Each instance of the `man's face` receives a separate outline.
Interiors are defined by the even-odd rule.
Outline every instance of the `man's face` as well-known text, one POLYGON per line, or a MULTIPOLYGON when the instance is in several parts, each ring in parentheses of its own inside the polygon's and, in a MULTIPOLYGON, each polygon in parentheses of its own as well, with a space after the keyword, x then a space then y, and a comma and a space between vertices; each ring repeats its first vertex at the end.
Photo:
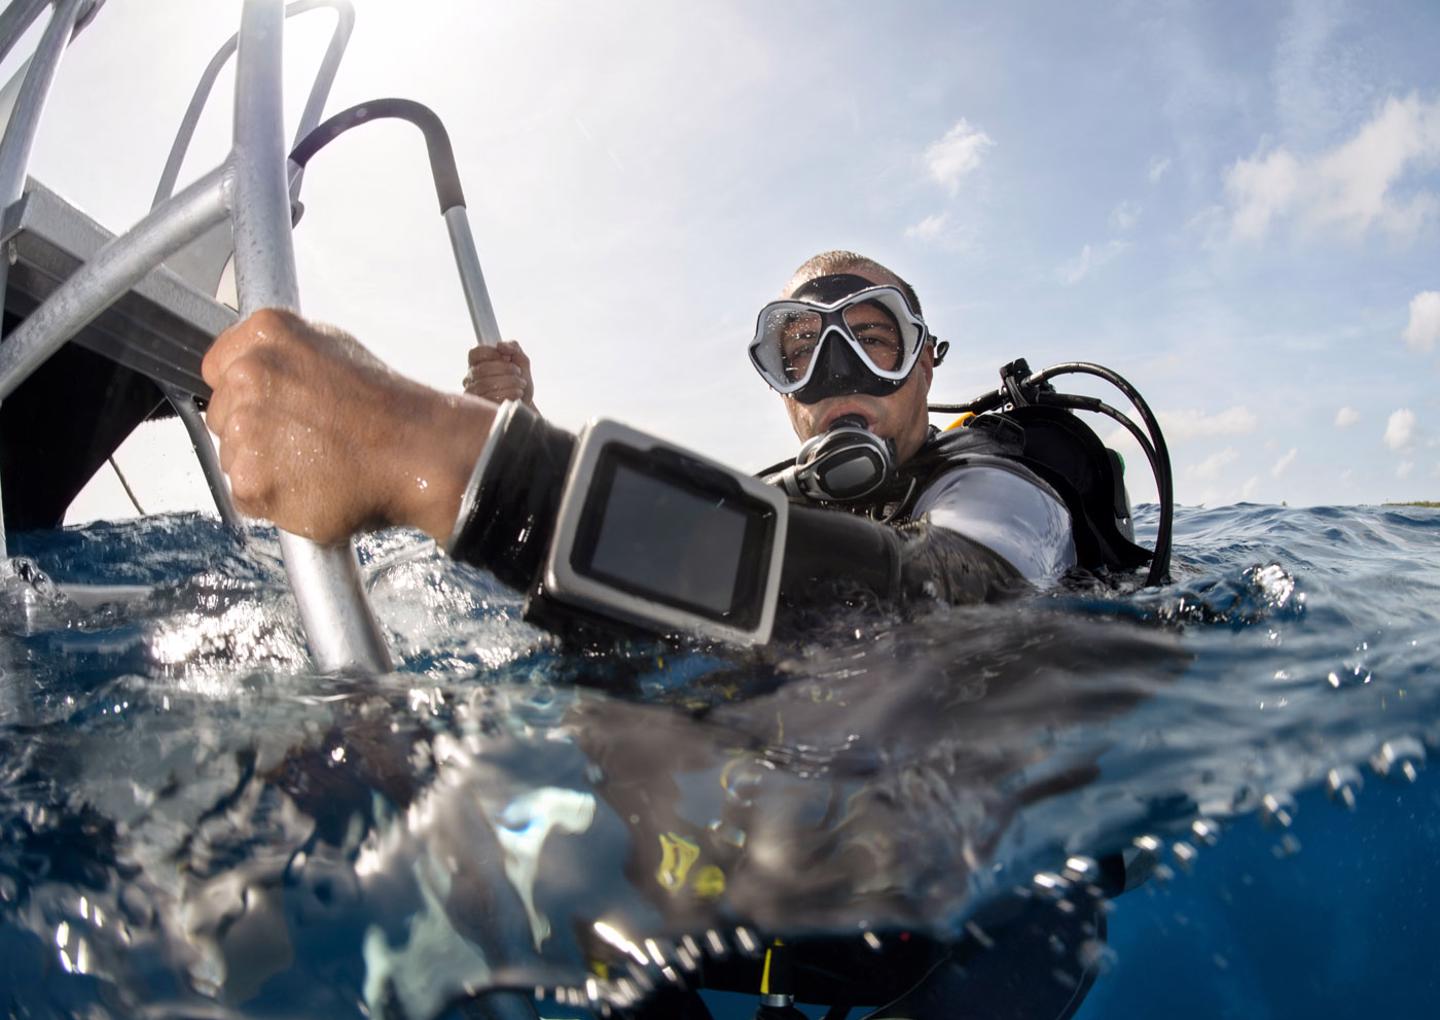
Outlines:
MULTIPOLYGON (((788 395, 782 397, 795 432, 802 441, 827 431, 833 422, 846 414, 863 416, 869 429, 879 437, 894 440, 898 459, 903 462, 917 451, 928 433, 927 397, 933 372, 933 354, 928 342, 922 351, 918 365, 898 390, 885 396, 857 394, 826 397, 813 404, 803 403, 788 395)), ((877 364, 883 363, 886 346, 899 339, 894 320, 884 310, 873 304, 860 304, 848 311, 845 320, 861 344, 866 345, 877 364)), ((787 358, 797 375, 804 371, 800 360, 813 353, 814 336, 798 322, 793 330, 787 325, 784 341, 787 358)), ((858 266, 844 270, 878 285, 897 285, 899 280, 858 266)), ((790 297, 809 280, 803 277, 792 280, 783 296, 790 297)))

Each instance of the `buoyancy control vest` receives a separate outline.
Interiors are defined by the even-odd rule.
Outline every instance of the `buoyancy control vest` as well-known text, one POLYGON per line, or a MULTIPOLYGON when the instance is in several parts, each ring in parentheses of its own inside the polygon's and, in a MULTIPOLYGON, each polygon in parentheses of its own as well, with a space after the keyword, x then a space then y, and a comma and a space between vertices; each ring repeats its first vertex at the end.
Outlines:
POLYGON ((881 500, 863 509, 871 516, 897 520, 907 520, 921 494, 944 474, 963 466, 997 459, 1028 471, 1055 491, 1071 514, 1078 566, 1088 570, 1132 570, 1149 562, 1152 554, 1132 541, 1131 514, 1123 478, 1123 463, 1082 420, 1068 411, 1054 407, 1031 405, 964 418, 948 429, 933 433, 918 452, 897 470, 897 482, 881 500))

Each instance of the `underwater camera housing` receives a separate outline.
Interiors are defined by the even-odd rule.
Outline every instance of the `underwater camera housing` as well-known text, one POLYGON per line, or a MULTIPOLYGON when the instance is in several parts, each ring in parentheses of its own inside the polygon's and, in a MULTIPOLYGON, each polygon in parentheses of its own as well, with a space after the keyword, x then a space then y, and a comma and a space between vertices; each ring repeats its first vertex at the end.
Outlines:
POLYGON ((789 508, 782 491, 696 454, 613 421, 601 419, 586 425, 568 470, 553 538, 543 570, 540 595, 543 601, 655 631, 687 631, 745 646, 768 642, 775 618, 789 508))

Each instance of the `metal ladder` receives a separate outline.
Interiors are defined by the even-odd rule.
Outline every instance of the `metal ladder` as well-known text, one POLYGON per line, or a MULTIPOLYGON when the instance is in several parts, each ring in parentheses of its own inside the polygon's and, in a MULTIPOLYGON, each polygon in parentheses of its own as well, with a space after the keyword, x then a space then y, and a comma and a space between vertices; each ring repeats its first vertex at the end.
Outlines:
MULTIPOLYGON (((53 13, 20 84, 0 148, 0 294, 25 320, 0 343, 0 402, 10 395, 57 350, 73 341, 151 379, 174 405, 185 423, 222 517, 236 522, 224 476, 195 399, 209 397, 198 366, 215 335, 236 319, 235 312, 212 298, 233 252, 240 316, 268 306, 299 310, 292 238, 292 203, 297 201, 304 165, 320 148, 353 126, 381 117, 406 118, 422 130, 473 327, 480 342, 493 345, 500 337, 474 245, 449 139, 436 116, 417 103, 379 99, 318 123, 355 18, 349 0, 245 0, 239 32, 218 50, 203 74, 180 127, 149 214, 117 237, 24 175, 44 102, 66 46, 93 18, 105 0, 14 0, 0 15, 0 60, 48 6, 53 13), (288 159, 282 136, 281 58, 285 18, 323 7, 336 11, 337 25, 302 114, 295 151, 288 159), (232 150, 223 163, 174 193, 180 166, 213 84, 232 54, 237 62, 232 150)), ((385 673, 392 669, 390 653, 364 592, 353 546, 324 547, 282 532, 281 549, 315 664, 323 672, 385 673)), ((529 995, 505 991, 468 1004, 465 1014, 486 1020, 538 1020, 529 995)), ((0 519, 0 556, 5 555, 3 523, 0 519)))
MULTIPOLYGON (((198 366, 214 335, 235 320, 235 313, 212 298, 233 252, 241 316, 267 306, 299 310, 291 227, 305 162, 324 144, 351 126, 379 116, 401 116, 424 131, 444 216, 476 336, 492 346, 500 338, 474 245, 448 139, 438 119, 417 104, 382 99, 318 122, 354 22, 350 0, 245 0, 239 32, 218 50, 203 74, 175 140, 150 213, 117 238, 24 174, 45 99, 68 41, 91 21, 104 0, 15 0, 0 16, 0 59, 48 6, 53 13, 26 71, 0 146, 0 240, 8 257, 0 260, 0 293, 26 318, 0 345, 0 402, 7 398, 49 357, 72 340, 152 379, 173 403, 185 424, 222 518, 238 522, 218 460, 194 399, 209 397, 198 366), (296 159, 287 158, 282 136, 281 73, 283 19, 318 8, 334 9, 338 21, 298 126, 296 159), (214 82, 232 55, 237 59, 233 146, 225 161, 175 193, 181 164, 214 82)), ((389 650, 366 599, 353 547, 324 547, 282 532, 282 551, 315 664, 321 671, 381 673, 392 669, 389 650)))

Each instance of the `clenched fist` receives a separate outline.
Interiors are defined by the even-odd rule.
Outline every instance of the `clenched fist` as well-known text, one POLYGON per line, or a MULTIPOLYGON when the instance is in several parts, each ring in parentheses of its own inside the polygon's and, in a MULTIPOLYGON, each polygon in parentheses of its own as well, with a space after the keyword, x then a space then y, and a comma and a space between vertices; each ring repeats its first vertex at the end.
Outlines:
POLYGON ((484 400, 443 394, 393 372, 344 331, 314 324, 288 312, 265 308, 220 334, 205 357, 201 373, 214 392, 207 413, 208 426, 219 438, 221 464, 229 477, 236 506, 246 514, 267 518, 283 529, 323 543, 338 542, 363 529, 390 524, 414 525, 442 542, 449 537, 469 475, 488 434, 496 406, 484 400))
POLYGON ((508 400, 519 400, 532 410, 536 410, 534 402, 534 385, 530 361, 518 342, 502 341, 495 347, 477 345, 468 352, 469 367, 463 382, 464 392, 499 403, 508 400))

